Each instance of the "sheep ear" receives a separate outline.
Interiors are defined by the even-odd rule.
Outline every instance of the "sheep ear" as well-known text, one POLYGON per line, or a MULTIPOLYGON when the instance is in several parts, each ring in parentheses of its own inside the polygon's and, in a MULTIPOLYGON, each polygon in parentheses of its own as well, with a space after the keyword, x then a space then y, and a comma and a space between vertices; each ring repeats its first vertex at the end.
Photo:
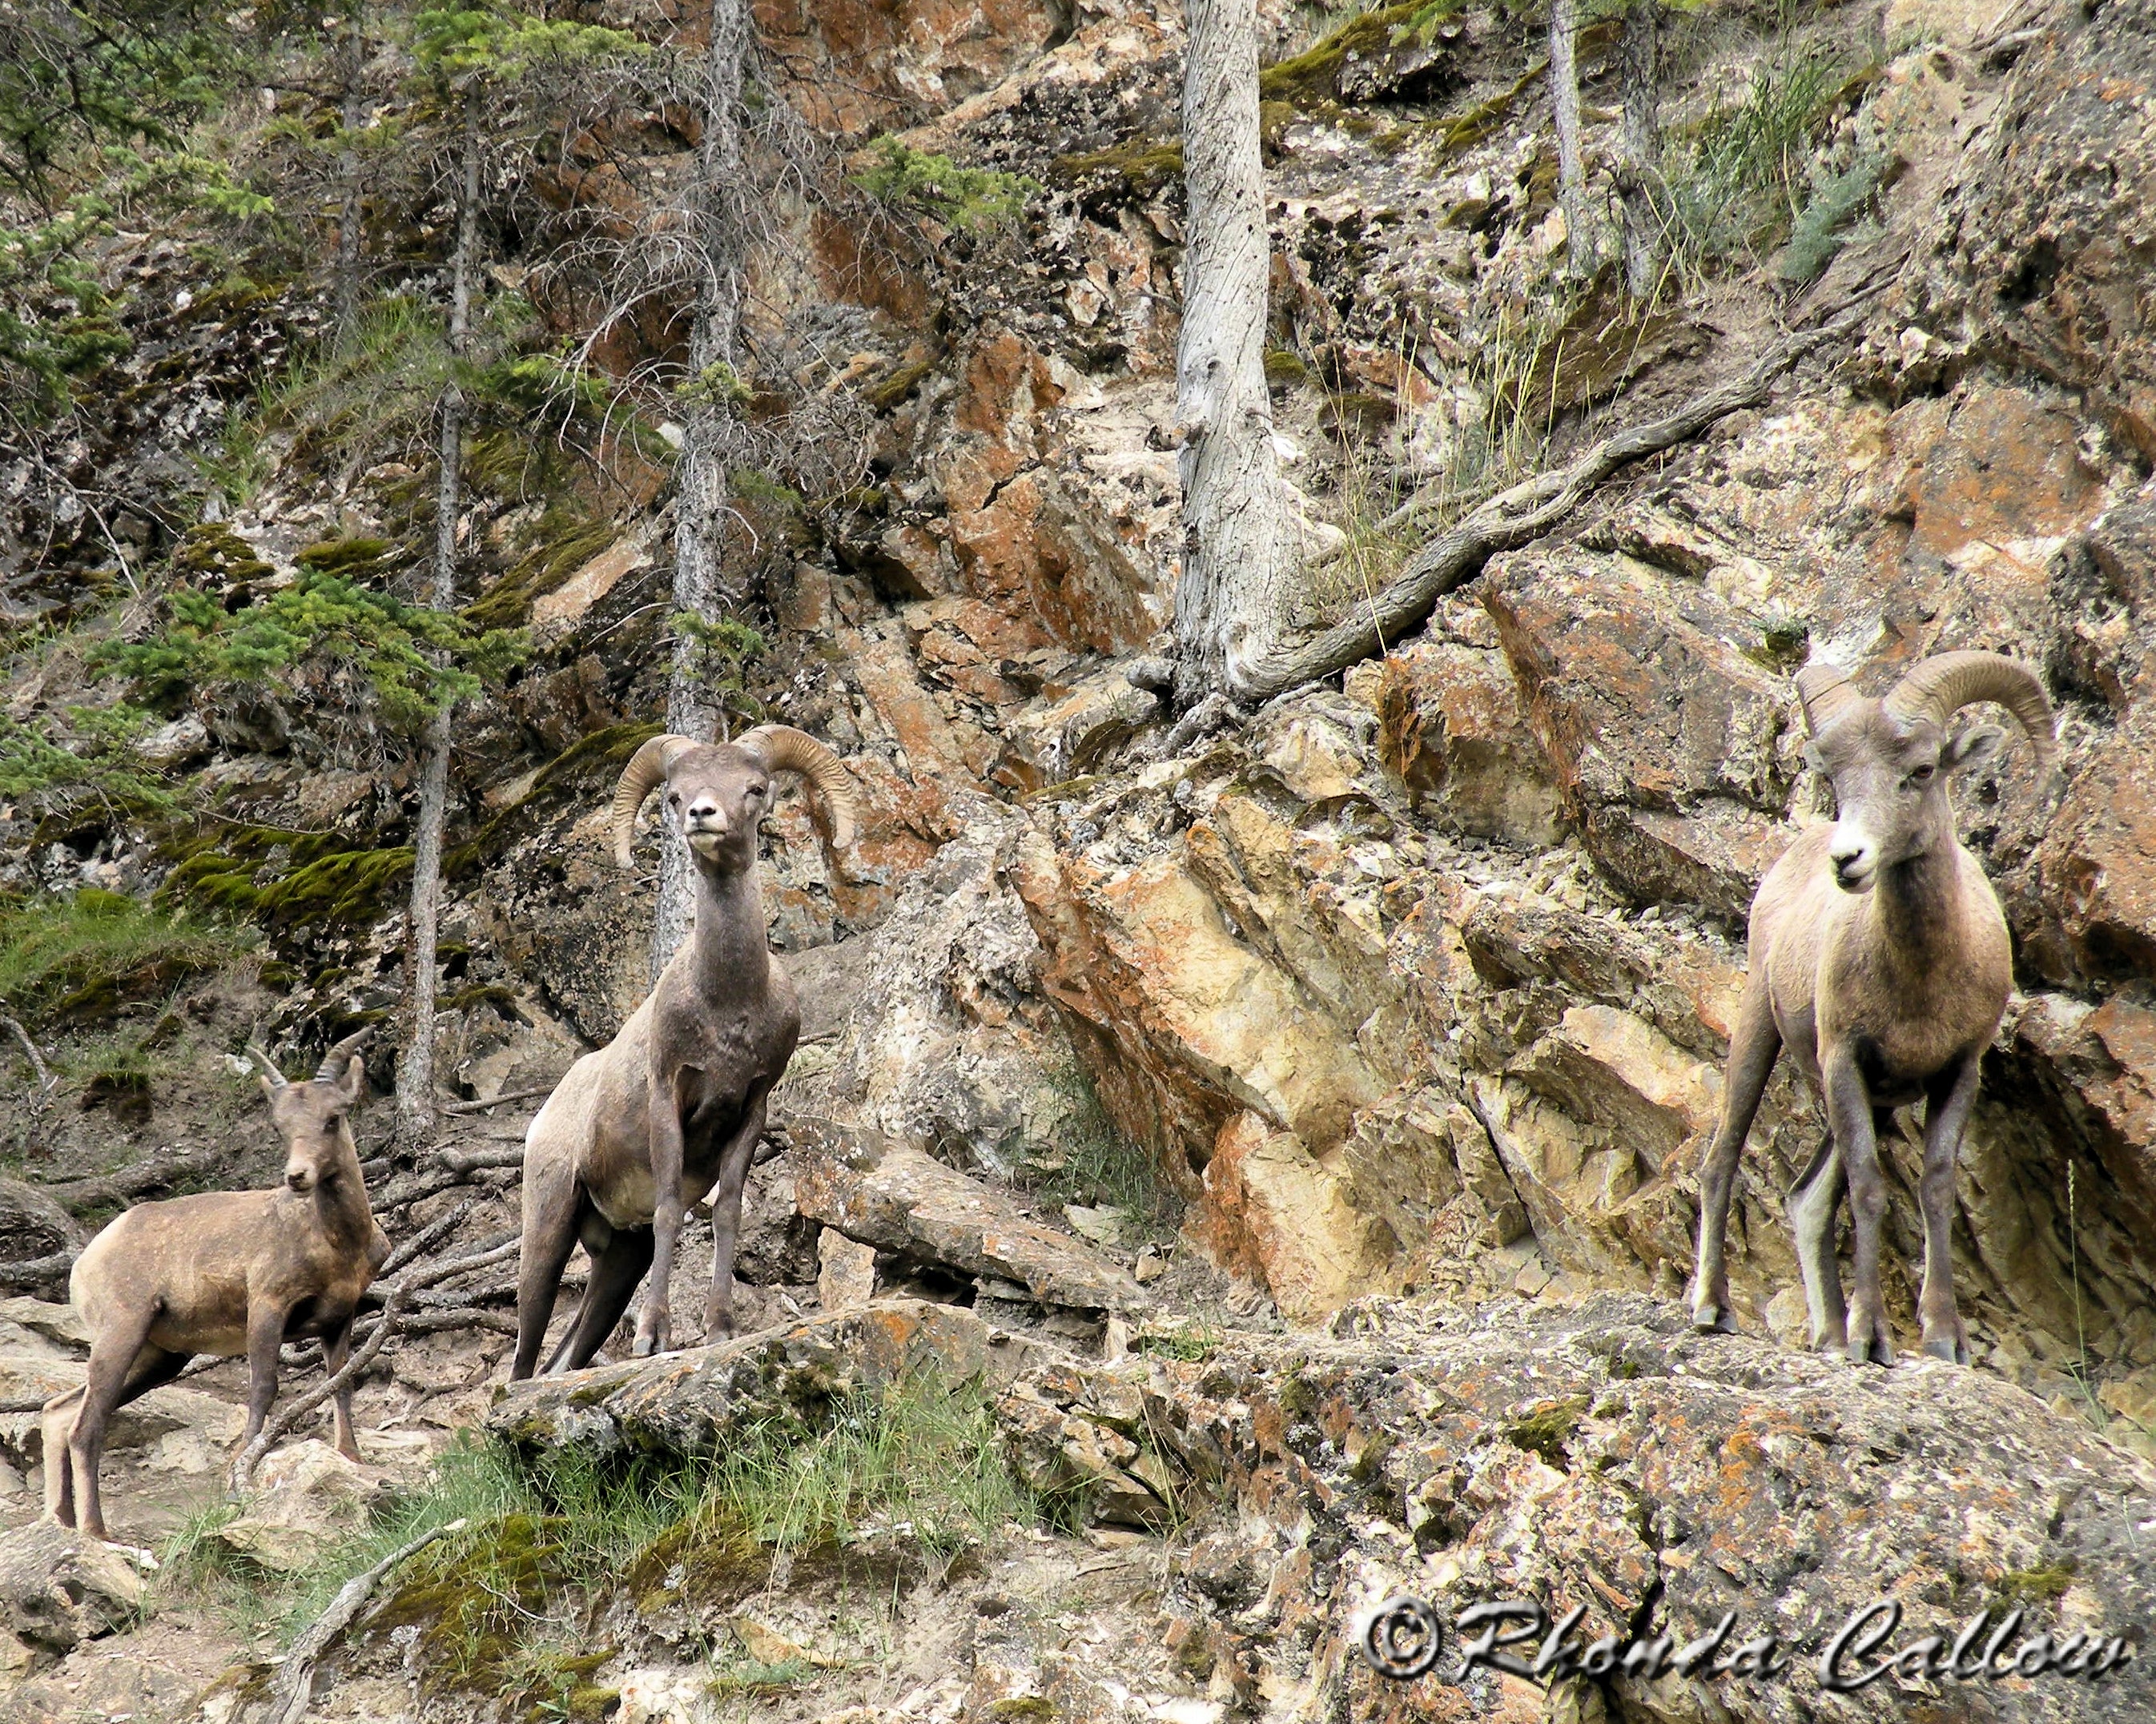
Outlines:
POLYGON ((1960 772, 1979 767, 1996 755, 2005 736, 2000 726, 1982 725, 1972 727, 1948 741, 1942 753, 1942 767, 1949 772, 1960 772))
POLYGON ((348 1108, 357 1104, 364 1095, 366 1090, 366 1077, 364 1062, 362 1057, 355 1053, 346 1064, 339 1091, 343 1105, 348 1108))

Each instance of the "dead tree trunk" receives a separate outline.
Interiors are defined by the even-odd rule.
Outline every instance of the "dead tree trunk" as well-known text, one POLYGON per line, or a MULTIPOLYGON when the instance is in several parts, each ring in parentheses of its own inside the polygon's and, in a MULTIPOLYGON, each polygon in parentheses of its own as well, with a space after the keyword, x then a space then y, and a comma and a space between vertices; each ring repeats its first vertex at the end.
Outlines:
POLYGON ((364 186, 357 136, 365 118, 363 7, 355 3, 350 9, 339 44, 341 94, 340 140, 337 167, 341 200, 335 277, 336 338, 341 343, 350 340, 356 329, 361 298, 360 271, 364 223, 364 186))
MULTIPOLYGON (((708 58, 702 94, 703 132, 688 211, 700 280, 689 359, 696 375, 679 465, 673 602, 676 613, 710 625, 745 595, 726 589, 721 562, 726 500, 726 460, 735 410, 733 362, 739 317, 743 259, 742 83, 750 26, 747 0, 713 0, 708 58)), ((651 952, 653 982, 690 931, 694 912, 693 875, 685 842, 663 823, 660 885, 651 952)), ((666 713, 668 731, 709 740, 717 734, 720 713, 705 693, 704 647, 688 625, 677 623, 666 713)))
MULTIPOLYGON (((430 1140, 435 1126, 434 1059, 438 974, 437 943, 451 736, 451 710, 446 706, 429 719, 424 736, 409 919, 409 1034, 398 1072, 395 1135, 400 1147, 416 1147, 430 1140)), ((482 143, 480 94, 475 84, 465 95, 449 337, 449 353, 460 359, 469 348, 482 143)), ((465 400, 453 375, 440 397, 438 411, 439 467, 437 526, 429 602, 437 609, 451 609, 455 604, 457 534, 462 505, 460 474, 465 400)))
POLYGON ((1656 193, 1658 169, 1657 105, 1658 102, 1659 0, 1631 0, 1624 19, 1620 71, 1623 110, 1617 179, 1624 218, 1627 288, 1635 297, 1644 297, 1653 290, 1661 254, 1661 223, 1656 193))
POLYGON ((1209 693, 1244 694, 1250 668, 1273 652, 1291 610, 1296 569, 1286 499, 1280 478, 1263 364, 1270 254, 1260 149, 1255 0, 1190 0, 1181 120, 1188 215, 1177 377, 1184 546, 1176 595, 1176 630, 1182 656, 1176 694, 1186 706, 1209 693))
POLYGON ((1581 260, 1584 173, 1580 141, 1579 90, 1576 60, 1578 25, 1576 0, 1552 0, 1549 24, 1549 75, 1558 151, 1558 200, 1567 225, 1567 258, 1569 265, 1576 270, 1581 260))

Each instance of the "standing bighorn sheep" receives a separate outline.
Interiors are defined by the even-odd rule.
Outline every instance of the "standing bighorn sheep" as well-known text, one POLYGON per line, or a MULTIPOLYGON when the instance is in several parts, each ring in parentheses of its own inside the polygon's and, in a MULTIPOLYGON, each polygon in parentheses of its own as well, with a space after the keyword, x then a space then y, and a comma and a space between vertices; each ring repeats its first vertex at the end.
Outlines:
MULTIPOLYGON (((71 1271, 70 1300, 93 1338, 85 1385, 49 1400, 42 1411, 47 1515, 100 1539, 104 1537, 97 1472, 107 1424, 115 1410, 174 1378, 194 1355, 248 1356, 252 1381, 242 1449, 257 1436, 278 1391, 280 1346, 289 1338, 321 1337, 329 1372, 339 1370, 348 1356, 355 1306, 391 1249, 372 1213, 347 1116, 363 1092, 362 1032, 331 1048, 312 1081, 292 1084, 256 1045, 248 1048, 287 1152, 283 1184, 279 1189, 206 1193, 141 1204, 117 1217, 92 1239, 71 1271)), ((336 1441, 341 1452, 357 1460, 349 1385, 336 1396, 336 1441)))
POLYGON ((639 1318, 634 1351, 643 1357, 669 1347, 670 1278, 675 1244, 686 1208, 711 1193, 715 1267, 704 1324, 706 1340, 731 1332, 733 1261, 745 1178, 764 1122, 767 1096, 791 1060, 800 1022, 792 985, 770 954, 757 872, 757 832, 778 771, 805 777, 820 794, 833 848, 842 852, 853 841, 854 800, 846 769, 824 746, 793 727, 767 724, 726 745, 666 735, 647 741, 625 766, 613 800, 613 834, 617 863, 629 869, 635 818, 649 793, 665 785, 665 819, 685 836, 695 863, 697 895, 694 931, 613 1041, 573 1065, 528 1127, 522 1188, 523 1228, 513 1380, 533 1374, 570 1251, 581 1240, 593 1264, 575 1321, 548 1363, 574 1370, 588 1363, 623 1314, 648 1267, 654 1284, 639 1318))
POLYGON ((1830 1130, 1789 1198, 1815 1348, 1846 1347, 1852 1362, 1892 1361, 1881 1290, 1878 1252, 1885 1194, 1876 1142, 1897 1107, 1926 1103, 1921 1204, 1926 1241, 1919 1312, 1925 1352, 1965 1364, 1969 1346, 1951 1286, 1949 1228, 1958 1149, 1976 1091, 1981 1059, 2002 1018, 2012 975, 2008 930, 1996 896, 1975 858, 1958 842, 1947 787, 1950 776, 1990 757, 2003 733, 1986 725, 1949 738, 1947 725, 1960 707, 1985 700, 2007 706, 2029 736, 2047 780, 2056 756, 2050 705, 2041 685, 2026 668, 1993 653, 1958 650, 1917 664, 1882 698, 1864 698, 1833 664, 1809 664, 1796 679, 1810 739, 1805 757, 1834 786, 1838 818, 1801 834, 1763 880, 1750 912, 1748 977, 1732 1040, 1722 1119, 1703 1167, 1693 1318, 1699 1329, 1733 1331, 1724 1256, 1727 1214, 1735 1167, 1780 1049, 1786 1044, 1825 1100, 1830 1130), (1852 1302, 1845 1309, 1835 1247, 1835 1216, 1845 1175, 1854 1224, 1852 1302))

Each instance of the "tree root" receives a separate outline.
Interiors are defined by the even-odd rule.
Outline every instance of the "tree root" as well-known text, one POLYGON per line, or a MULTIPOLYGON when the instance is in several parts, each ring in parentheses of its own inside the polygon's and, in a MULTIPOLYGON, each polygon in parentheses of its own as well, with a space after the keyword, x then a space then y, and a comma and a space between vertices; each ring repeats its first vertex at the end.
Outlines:
POLYGON ((1538 475, 1485 502, 1419 552, 1399 578, 1347 618, 1298 647, 1276 654, 1254 666, 1234 694, 1246 704, 1264 700, 1329 676, 1384 650, 1425 622, 1440 598, 1475 577, 1491 555, 1537 538, 1572 514, 1604 480, 1630 462, 1690 440, 1722 417, 1763 399, 1776 379, 1806 353, 1846 332, 1855 310, 1846 307, 1840 316, 1776 346, 1743 375, 1705 392, 1665 418, 1613 434, 1594 444, 1562 469, 1538 475))
POLYGON ((352 1626, 383 1580, 401 1564, 437 1540, 462 1530, 466 1522, 460 1519, 432 1530, 405 1544, 341 1586, 328 1607, 294 1643, 280 1668, 272 1686, 270 1704, 262 1724, 298 1724, 311 1699, 314 1674, 324 1654, 352 1626))

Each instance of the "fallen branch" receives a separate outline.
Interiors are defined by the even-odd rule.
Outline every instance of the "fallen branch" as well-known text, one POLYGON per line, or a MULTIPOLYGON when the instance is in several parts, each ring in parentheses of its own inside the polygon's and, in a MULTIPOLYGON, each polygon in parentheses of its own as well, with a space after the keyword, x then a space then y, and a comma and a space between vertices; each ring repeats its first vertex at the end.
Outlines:
POLYGON ((521 1139, 516 1147, 468 1152, 446 1148, 439 1151, 438 1159, 451 1172, 464 1175, 478 1171, 522 1166, 525 1151, 521 1139))
POLYGON ((282 1407, 234 1462, 229 1475, 230 1487, 236 1492, 250 1487, 254 1470, 270 1449, 331 1398, 360 1378, 399 1326, 407 1303, 419 1290, 508 1259, 518 1251, 518 1235, 512 1231, 491 1240, 471 1255, 412 1270, 393 1286, 377 1321, 363 1343, 357 1347, 344 1366, 312 1389, 282 1407))
POLYGON ((437 1540, 461 1531, 467 1523, 460 1518, 413 1539, 341 1586, 328 1607, 294 1643, 277 1672, 264 1724, 297 1724, 310 1702, 316 1670, 325 1652, 351 1627, 382 1581, 401 1564, 437 1540))
POLYGON ((0 1285, 23 1287, 39 1286, 68 1275, 77 1255, 70 1250, 64 1250, 39 1258, 0 1263, 0 1285))
POLYGON ((557 1085, 548 1085, 512 1092, 486 1100, 468 1101, 439 1105, 437 1111, 444 1115, 464 1115, 482 1112, 495 1106, 551 1095, 557 1085))
POLYGON ((475 1208, 476 1199, 466 1199, 394 1249, 377 1275, 383 1279, 394 1274, 420 1256, 461 1224, 475 1208))
POLYGON ((11 1016, 0 1015, 0 1021, 21 1045, 33 1070, 35 1081, 28 1104, 28 1118, 20 1153, 27 1159, 43 1159, 46 1156, 41 1142, 44 1116, 58 1089, 59 1082, 22 1023, 11 1016))
POLYGON ((146 1194, 165 1189, 189 1178, 227 1168, 230 1160, 229 1146, 214 1145, 187 1152, 167 1147, 114 1173, 46 1185, 41 1188, 71 1213, 80 1215, 89 1210, 122 1207, 146 1194))
POLYGON ((470 1173, 453 1171, 414 1176, 408 1185, 393 1186, 370 1199, 377 1215, 407 1207, 460 1186, 479 1183, 498 1189, 513 1181, 490 1182, 476 1176, 496 1169, 480 1168, 470 1173))
POLYGON ((1663 418, 1617 432, 1594 444, 1561 469, 1543 473, 1492 498, 1423 548, 1395 581, 1349 616, 1309 641, 1254 665, 1234 694, 1247 706, 1327 677, 1383 651, 1425 622, 1440 598, 1475 577, 1491 556, 1540 536, 1566 519, 1605 478, 1631 462, 1687 441, 1722 418, 1763 398, 1776 379, 1806 353, 1845 331, 1845 316, 1796 336, 1774 348, 1743 375, 1706 392, 1663 418))

